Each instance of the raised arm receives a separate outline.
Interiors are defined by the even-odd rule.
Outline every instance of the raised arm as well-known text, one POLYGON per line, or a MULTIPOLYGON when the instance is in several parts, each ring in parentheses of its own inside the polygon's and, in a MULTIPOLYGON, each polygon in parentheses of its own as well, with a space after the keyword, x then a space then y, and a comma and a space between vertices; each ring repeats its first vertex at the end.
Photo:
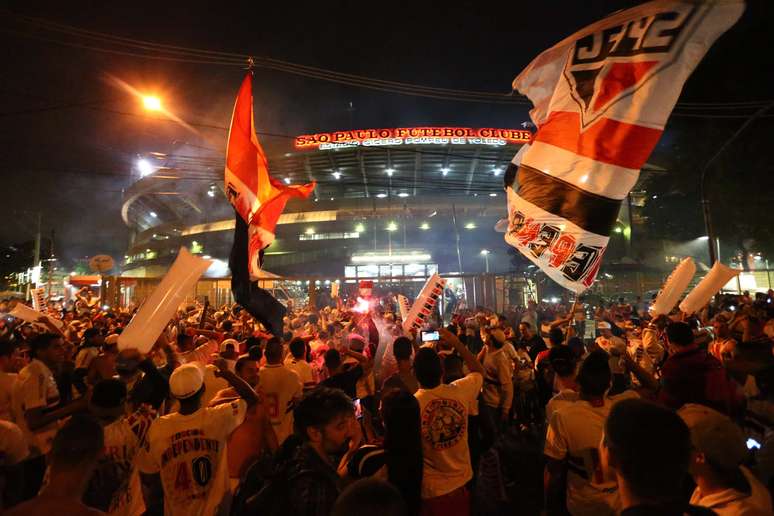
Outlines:
POLYGON ((451 344, 460 355, 470 371, 479 373, 483 376, 485 373, 483 366, 459 339, 445 328, 440 328, 439 332, 441 339, 451 344))
POLYGON ((259 398, 257 394, 250 386, 247 382, 229 370, 226 361, 223 359, 218 359, 213 363, 217 368, 215 375, 224 379, 234 388, 238 395, 246 401, 248 405, 252 405, 258 402, 259 398))

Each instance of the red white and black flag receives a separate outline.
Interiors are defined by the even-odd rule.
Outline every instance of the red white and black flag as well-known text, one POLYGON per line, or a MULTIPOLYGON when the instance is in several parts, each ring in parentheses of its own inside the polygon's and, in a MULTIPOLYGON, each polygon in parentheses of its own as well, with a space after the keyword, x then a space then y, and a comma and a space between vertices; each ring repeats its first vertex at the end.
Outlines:
POLYGON ((255 133, 253 111, 252 74, 248 73, 242 83, 235 103, 227 146, 225 174, 225 190, 229 201, 239 215, 249 226, 249 271, 251 280, 257 280, 262 266, 262 251, 274 241, 274 230, 287 202, 291 197, 306 198, 310 195, 316 186, 314 182, 304 185, 286 185, 272 177, 269 172, 267 159, 255 133))
POLYGON ((530 145, 525 145, 516 156, 505 174, 509 220, 505 240, 525 255, 562 286, 579 293, 590 287, 595 279, 621 204, 637 181, 640 171, 658 141, 686 80, 716 39, 737 21, 744 9, 743 0, 695 1, 663 1, 659 0, 617 13, 574 34, 538 56, 513 82, 513 88, 529 98, 535 107, 529 114, 538 128, 530 145))

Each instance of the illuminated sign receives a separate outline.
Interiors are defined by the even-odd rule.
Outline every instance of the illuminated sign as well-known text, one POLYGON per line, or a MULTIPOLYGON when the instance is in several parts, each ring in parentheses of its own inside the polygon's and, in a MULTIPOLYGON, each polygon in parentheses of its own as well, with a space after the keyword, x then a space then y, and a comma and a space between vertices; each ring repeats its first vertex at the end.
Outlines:
POLYGON ((320 149, 320 150, 366 146, 422 145, 444 145, 448 144, 459 145, 483 145, 502 146, 508 144, 520 144, 529 143, 531 136, 531 132, 526 130, 486 128, 444 127, 414 127, 413 128, 367 129, 302 135, 295 138, 295 148, 300 149, 320 149))

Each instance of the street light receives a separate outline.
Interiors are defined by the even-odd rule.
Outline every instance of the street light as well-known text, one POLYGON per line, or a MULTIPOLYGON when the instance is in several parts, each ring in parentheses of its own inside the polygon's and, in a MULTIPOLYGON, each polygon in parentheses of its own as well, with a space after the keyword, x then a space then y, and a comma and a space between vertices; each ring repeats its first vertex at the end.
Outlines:
POLYGON ((163 108, 161 100, 157 96, 143 96, 142 100, 144 108, 150 111, 162 111, 163 108))
POLYGON ((489 274, 489 264, 488 257, 490 253, 490 251, 486 249, 484 249, 479 253, 484 257, 485 261, 485 272, 489 274))

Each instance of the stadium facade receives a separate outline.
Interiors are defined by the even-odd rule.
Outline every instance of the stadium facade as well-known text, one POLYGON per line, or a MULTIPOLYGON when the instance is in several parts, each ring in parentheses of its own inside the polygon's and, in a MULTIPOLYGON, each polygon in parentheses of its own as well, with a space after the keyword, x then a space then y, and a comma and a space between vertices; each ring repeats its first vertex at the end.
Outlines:
MULTIPOLYGON (((292 200, 278 223, 275 242, 267 249, 265 269, 283 276, 312 275, 338 277, 423 277, 435 271, 473 273, 508 269, 509 257, 501 235, 493 230, 497 221, 507 215, 501 177, 509 161, 532 134, 526 129, 439 127, 415 127, 407 128, 350 130, 297 136, 292 150, 268 155, 271 175, 290 184, 318 182, 312 197, 304 201, 292 200)), ((232 239, 233 213, 222 190, 222 156, 208 155, 182 148, 171 154, 152 154, 145 158, 152 165, 126 190, 122 210, 123 221, 132 229, 132 240, 122 266, 124 276, 157 277, 165 272, 181 245, 218 261, 208 272, 209 277, 228 276, 226 263, 232 239)))

